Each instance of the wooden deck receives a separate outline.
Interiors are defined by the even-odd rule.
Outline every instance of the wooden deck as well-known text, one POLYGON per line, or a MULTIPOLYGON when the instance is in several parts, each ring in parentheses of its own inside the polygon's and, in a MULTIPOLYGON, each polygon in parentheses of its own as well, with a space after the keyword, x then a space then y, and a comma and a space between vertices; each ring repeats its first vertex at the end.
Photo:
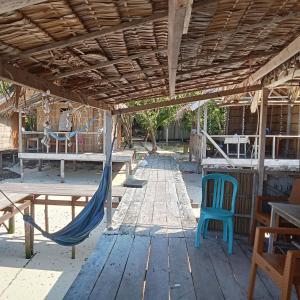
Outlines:
MULTIPOLYGON (((221 240, 210 237, 199 249, 194 248, 194 231, 196 223, 181 174, 177 169, 175 161, 168 157, 149 158, 149 167, 138 169, 137 176, 148 180, 148 184, 142 189, 128 189, 123 198, 113 218, 113 230, 105 232, 66 295, 64 299, 159 299, 246 299, 246 295, 251 253, 244 243, 235 240, 234 253, 231 257, 227 257, 227 249, 221 240)), ((278 299, 278 292, 273 283, 262 274, 258 274, 255 295, 256 299, 278 299)))

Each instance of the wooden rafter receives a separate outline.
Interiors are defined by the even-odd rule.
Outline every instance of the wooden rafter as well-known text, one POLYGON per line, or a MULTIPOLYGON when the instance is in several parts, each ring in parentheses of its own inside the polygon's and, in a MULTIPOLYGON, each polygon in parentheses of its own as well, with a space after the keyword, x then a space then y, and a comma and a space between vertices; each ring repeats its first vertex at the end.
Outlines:
POLYGON ((270 83, 266 84, 266 87, 269 88, 274 88, 283 84, 284 84, 289 81, 295 79, 299 79, 300 77, 300 69, 297 69, 293 68, 285 71, 283 75, 282 73, 276 80, 272 80, 270 83))
POLYGON ((80 94, 72 92, 64 88, 52 83, 47 81, 43 78, 31 73, 27 71, 13 66, 1 60, 0 61, 0 78, 4 80, 8 80, 15 83, 15 84, 20 85, 44 92, 49 91, 51 95, 61 99, 73 101, 78 103, 85 104, 98 108, 104 108, 109 109, 106 104, 93 100, 89 100, 80 94))
POLYGON ((217 92, 208 93, 200 95, 182 98, 175 99, 168 101, 163 101, 155 103, 148 104, 140 106, 131 107, 123 109, 121 109, 113 111, 113 114, 117 115, 122 114, 126 114, 135 112, 148 110, 157 108, 166 107, 174 105, 183 104, 210 99, 220 98, 224 96, 228 96, 236 94, 246 93, 247 92, 256 91, 261 89, 261 85, 252 85, 254 86, 250 86, 241 88, 235 88, 221 91, 217 92))
POLYGON ((0 14, 6 13, 12 11, 19 9, 21 9, 27 6, 28 6, 44 2, 48 1, 46 0, 0 0, 0 14))
MULTIPOLYGON (((137 81, 132 83, 121 86, 119 86, 119 89, 126 89, 136 87, 140 85, 150 85, 150 86, 146 88, 135 91, 137 92, 145 90, 150 90, 157 87, 161 87, 165 85, 165 83, 161 84, 157 84, 156 86, 151 86, 151 84, 156 83, 154 82, 162 81, 168 78, 168 76, 161 76, 163 77, 158 77, 153 79, 137 81)), ((191 78, 187 80, 184 80, 177 83, 185 83, 185 82, 190 80, 205 79, 210 78, 217 75, 225 75, 230 74, 234 72, 245 71, 250 69, 249 65, 244 67, 241 67, 236 69, 228 70, 223 71, 221 72, 210 74, 204 75, 206 76, 200 75, 197 77, 191 78)), ((91 94, 88 95, 95 95, 104 94, 116 91, 115 87, 111 89, 103 88, 104 89, 96 90, 91 94)), ((182 76, 188 75, 202 71, 206 70, 204 69, 196 69, 198 70, 188 71, 177 73, 176 77, 179 78, 182 76)), ((121 95, 128 95, 126 93, 122 93, 121 95)), ((127 93, 131 94, 133 93, 131 92, 127 93)))
POLYGON ((276 68, 295 55, 299 52, 300 52, 300 36, 298 36, 298 37, 282 50, 274 57, 270 60, 263 66, 255 72, 248 78, 242 83, 243 85, 248 84, 250 85, 257 82, 276 68))
POLYGON ((178 59, 180 51, 181 42, 183 33, 187 32, 187 28, 189 23, 189 19, 186 19, 191 17, 190 11, 191 7, 191 1, 187 0, 169 0, 169 5, 168 28, 168 61, 169 83, 169 90, 170 98, 173 98, 175 95, 176 75, 178 64, 178 59))
POLYGON ((167 51, 167 48, 161 48, 163 49, 150 50, 144 51, 137 54, 129 55, 118 59, 105 61, 94 65, 84 67, 80 67, 60 74, 52 77, 48 79, 54 80, 79 74, 97 69, 98 69, 116 64, 125 62, 142 57, 154 55, 158 53, 162 53, 167 51))

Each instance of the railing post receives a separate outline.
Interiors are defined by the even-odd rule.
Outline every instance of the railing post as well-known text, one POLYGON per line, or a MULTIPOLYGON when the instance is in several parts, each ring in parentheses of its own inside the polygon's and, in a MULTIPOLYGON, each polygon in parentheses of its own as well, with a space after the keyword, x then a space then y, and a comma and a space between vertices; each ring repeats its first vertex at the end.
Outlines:
POLYGON ((56 138, 56 155, 58 152, 58 140, 56 138))
POLYGON ((75 149, 76 153, 77 155, 78 153, 78 134, 76 131, 75 140, 76 146, 75 144, 76 150, 75 149))
POLYGON ((272 159, 275 159, 275 153, 276 143, 276 139, 275 141, 276 137, 274 136, 273 135, 272 144, 272 159))
MULTIPOLYGON (((66 138, 65 143, 65 154, 67 154, 68 150, 67 149, 68 145, 68 141, 66 138)), ((66 137, 66 134, 65 135, 66 137)))

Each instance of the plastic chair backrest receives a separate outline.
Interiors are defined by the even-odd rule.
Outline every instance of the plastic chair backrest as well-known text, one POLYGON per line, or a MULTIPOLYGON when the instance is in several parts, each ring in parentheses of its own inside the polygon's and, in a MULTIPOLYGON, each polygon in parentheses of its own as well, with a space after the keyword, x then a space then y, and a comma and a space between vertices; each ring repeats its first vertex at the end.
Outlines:
POLYGON ((207 182, 210 180, 214 180, 212 208, 223 208, 224 201, 224 197, 225 183, 228 182, 232 184, 233 191, 232 189, 231 207, 230 210, 233 214, 235 210, 236 195, 237 197, 238 182, 235 178, 229 175, 218 173, 214 173, 206 175, 202 179, 202 203, 205 198, 206 194, 207 186, 207 182))

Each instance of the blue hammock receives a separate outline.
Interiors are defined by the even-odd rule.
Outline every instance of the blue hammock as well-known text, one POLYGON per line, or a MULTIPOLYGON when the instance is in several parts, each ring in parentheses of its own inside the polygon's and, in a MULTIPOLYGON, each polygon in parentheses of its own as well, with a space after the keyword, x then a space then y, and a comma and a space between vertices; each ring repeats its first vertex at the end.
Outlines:
POLYGON ((93 119, 89 121, 86 125, 79 129, 75 131, 68 132, 65 136, 60 136, 56 133, 49 129, 48 128, 47 132, 50 136, 56 140, 60 141, 64 141, 68 140, 73 137, 76 136, 77 133, 85 132, 96 120, 98 118, 94 117, 93 119))
POLYGON ((110 155, 108 160, 103 171, 101 180, 99 186, 97 190, 91 199, 82 211, 67 225, 62 229, 54 233, 49 233, 43 230, 40 226, 36 224, 33 218, 29 215, 23 215, 23 220, 28 223, 41 232, 43 236, 55 242, 60 245, 65 246, 73 246, 78 244, 84 241, 89 235, 91 231, 97 227, 102 220, 104 216, 104 207, 105 201, 107 197, 110 186, 111 161, 112 157, 112 151, 115 138, 114 137, 112 144, 110 155))

